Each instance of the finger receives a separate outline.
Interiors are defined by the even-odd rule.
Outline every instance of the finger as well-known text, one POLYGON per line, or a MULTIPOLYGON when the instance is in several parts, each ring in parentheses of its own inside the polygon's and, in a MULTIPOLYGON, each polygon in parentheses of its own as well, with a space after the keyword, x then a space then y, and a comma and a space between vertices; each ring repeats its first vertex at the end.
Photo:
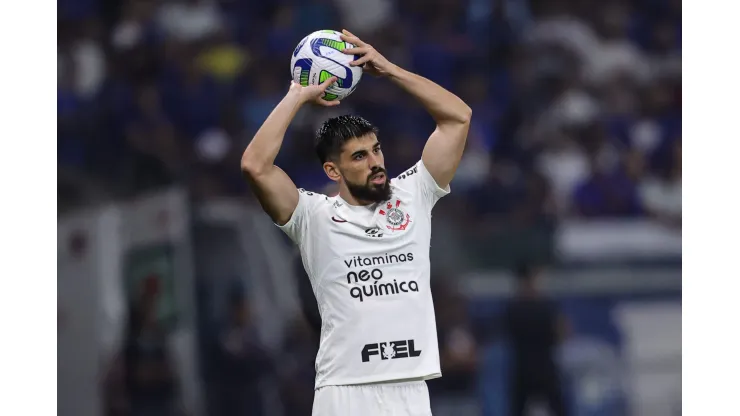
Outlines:
POLYGON ((344 34, 340 35, 340 37, 343 41, 348 42, 356 46, 364 46, 366 42, 364 42, 357 37, 353 35, 349 34, 344 34))
POLYGON ((332 107, 337 106, 340 104, 340 100, 327 101, 320 97, 316 99, 317 104, 318 104, 325 107, 332 107))
POLYGON ((340 35, 340 39, 345 42, 349 43, 357 47, 357 46, 361 46, 359 43, 359 39, 345 35, 340 35))
POLYGON ((319 85, 320 89, 324 92, 327 88, 338 80, 338 77, 334 76, 332 76, 319 85))
POLYGON ((352 33, 348 30, 344 28, 342 32, 350 36, 357 38, 357 36, 352 33))
POLYGON ((374 56, 373 54, 369 53, 354 61, 350 62, 350 66, 359 66, 363 65, 367 62, 372 60, 374 56))
POLYGON ((361 47, 346 48, 341 51, 341 52, 348 55, 362 55, 367 53, 371 51, 371 50, 372 49, 367 46, 363 46, 361 47))

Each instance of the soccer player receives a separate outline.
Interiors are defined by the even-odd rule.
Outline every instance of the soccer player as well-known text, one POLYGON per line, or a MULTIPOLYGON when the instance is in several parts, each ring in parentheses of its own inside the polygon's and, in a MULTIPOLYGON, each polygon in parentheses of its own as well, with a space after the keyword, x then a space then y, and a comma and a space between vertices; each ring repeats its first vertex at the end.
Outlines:
POLYGON ((447 194, 464 149, 472 111, 460 98, 427 79, 394 65, 371 46, 347 31, 343 31, 342 39, 356 46, 346 52, 360 57, 351 65, 364 65, 364 72, 387 78, 417 99, 436 121, 436 128, 427 141, 419 162, 394 179, 388 179, 376 127, 358 116, 342 116, 327 120, 317 132, 315 148, 327 176, 339 184, 339 195, 331 197, 297 188, 285 172, 273 164, 288 126, 300 107, 309 101, 333 107, 338 102, 324 102, 321 98, 326 88, 337 79, 332 77, 321 85, 304 87, 293 82, 287 94, 267 118, 243 154, 241 166, 264 210, 298 246, 318 304, 322 321, 320 345, 316 360, 316 376, 313 415, 324 416, 431 415, 429 395, 425 380, 441 376, 433 303, 430 288, 430 263, 431 211, 437 201, 447 194))

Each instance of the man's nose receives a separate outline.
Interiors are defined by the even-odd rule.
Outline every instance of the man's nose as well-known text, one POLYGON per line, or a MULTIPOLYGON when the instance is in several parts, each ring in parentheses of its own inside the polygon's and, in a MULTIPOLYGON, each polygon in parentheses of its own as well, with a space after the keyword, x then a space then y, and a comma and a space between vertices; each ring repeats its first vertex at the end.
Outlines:
POLYGON ((368 158, 368 163, 370 168, 373 169, 374 169, 380 166, 380 159, 375 155, 370 155, 368 158))

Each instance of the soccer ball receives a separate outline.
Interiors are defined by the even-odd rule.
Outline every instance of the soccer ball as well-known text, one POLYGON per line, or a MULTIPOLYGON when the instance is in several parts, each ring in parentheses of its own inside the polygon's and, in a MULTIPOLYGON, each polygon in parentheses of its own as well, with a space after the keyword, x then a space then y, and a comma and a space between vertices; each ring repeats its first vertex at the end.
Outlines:
POLYGON ((350 63, 358 58, 354 55, 348 55, 341 52, 342 50, 355 47, 351 44, 343 41, 340 37, 341 33, 333 30, 321 30, 310 34, 301 40, 293 52, 291 60, 291 73, 294 81, 302 86, 317 85, 323 82, 332 76, 336 76, 338 80, 328 88, 322 98, 327 101, 340 100, 350 95, 356 88, 362 76, 362 67, 350 67, 350 63))

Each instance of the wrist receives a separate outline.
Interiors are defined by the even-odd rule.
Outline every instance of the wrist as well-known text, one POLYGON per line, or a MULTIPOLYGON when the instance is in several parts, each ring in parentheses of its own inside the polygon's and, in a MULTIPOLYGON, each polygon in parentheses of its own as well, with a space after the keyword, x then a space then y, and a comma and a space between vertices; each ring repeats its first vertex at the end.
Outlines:
POLYGON ((284 100, 289 101, 295 105, 299 106, 305 104, 306 100, 300 88, 291 88, 285 96, 284 100))
POLYGON ((386 77, 393 80, 401 77, 405 71, 399 66, 395 65, 396 64, 391 64, 388 69, 386 75, 386 77))

